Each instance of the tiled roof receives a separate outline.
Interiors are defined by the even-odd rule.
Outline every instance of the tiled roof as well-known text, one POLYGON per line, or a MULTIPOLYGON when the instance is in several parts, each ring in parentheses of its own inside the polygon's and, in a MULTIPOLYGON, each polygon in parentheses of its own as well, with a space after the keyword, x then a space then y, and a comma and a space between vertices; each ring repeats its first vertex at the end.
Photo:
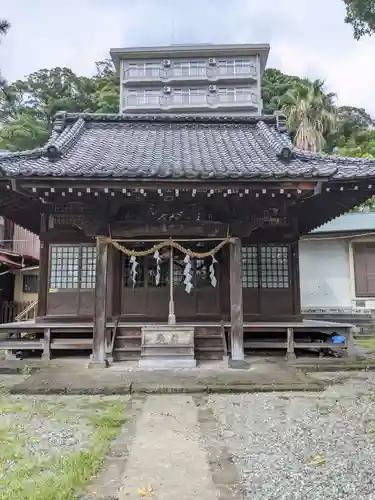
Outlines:
POLYGON ((359 212, 357 213, 349 213, 336 218, 329 222, 313 230, 311 234, 323 233, 364 232, 375 232, 375 213, 373 212, 363 213, 365 212, 359 212))
POLYGON ((0 156, 0 170, 7 177, 22 176, 87 177, 205 179, 275 179, 299 177, 307 178, 348 179, 375 176, 375 160, 347 158, 310 153, 293 148, 283 122, 273 117, 250 117, 146 115, 142 116, 59 113, 56 117, 51 137, 45 147, 34 150, 0 156))

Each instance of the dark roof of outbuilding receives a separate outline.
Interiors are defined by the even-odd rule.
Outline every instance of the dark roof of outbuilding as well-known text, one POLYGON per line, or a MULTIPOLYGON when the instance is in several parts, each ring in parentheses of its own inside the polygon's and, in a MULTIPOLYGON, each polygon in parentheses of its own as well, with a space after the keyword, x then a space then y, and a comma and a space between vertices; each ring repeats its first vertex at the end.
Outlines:
POLYGON ((56 177, 137 178, 184 179, 263 179, 300 178, 355 179, 375 176, 375 160, 349 158, 311 153, 294 148, 286 131, 285 122, 275 117, 201 116, 146 115, 140 116, 104 114, 72 114, 60 112, 56 115, 51 136, 45 147, 30 151, 0 155, 0 168, 5 177, 31 176, 56 177))

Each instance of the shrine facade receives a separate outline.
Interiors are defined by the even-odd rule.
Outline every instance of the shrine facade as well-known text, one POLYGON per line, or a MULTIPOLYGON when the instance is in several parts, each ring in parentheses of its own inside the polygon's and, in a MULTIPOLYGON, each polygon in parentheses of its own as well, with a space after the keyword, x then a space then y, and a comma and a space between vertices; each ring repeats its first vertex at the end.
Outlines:
POLYGON ((243 359, 243 327, 248 324, 301 322, 298 251, 298 239, 304 234, 360 204, 373 195, 375 186, 375 161, 317 154, 295 149, 290 141, 283 117, 199 116, 148 115, 138 116, 71 114, 62 112, 56 116, 51 137, 44 147, 29 152, 13 153, 0 157, 0 213, 39 235, 41 243, 37 322, 91 322, 93 326, 93 361, 105 364, 108 327, 116 322, 124 327, 137 328, 141 325, 191 325, 197 328, 227 328, 232 359, 243 359))

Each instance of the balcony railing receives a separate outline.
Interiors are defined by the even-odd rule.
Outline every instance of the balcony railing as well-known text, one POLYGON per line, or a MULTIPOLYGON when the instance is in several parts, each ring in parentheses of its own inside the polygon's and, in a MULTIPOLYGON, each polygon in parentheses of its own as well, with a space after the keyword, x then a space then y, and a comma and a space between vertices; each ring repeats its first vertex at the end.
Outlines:
POLYGON ((215 69, 214 75, 227 76, 252 76, 256 77, 257 75, 257 70, 255 66, 253 65, 244 65, 242 66, 220 66, 215 69))
POLYGON ((158 95, 156 96, 129 96, 126 98, 126 102, 128 106, 136 106, 157 107, 161 105, 162 104, 162 100, 165 99, 163 96, 158 95))
POLYGON ((14 321, 20 321, 31 320, 35 319, 37 302, 36 300, 32 302, 2 301, 0 308, 0 323, 10 323, 14 321))
POLYGON ((167 104, 170 105, 189 105, 200 104, 207 105, 208 103, 207 95, 203 94, 205 95, 173 95, 167 100, 167 104))
POLYGON ((15 252, 21 255, 31 257, 37 260, 39 259, 40 247, 40 241, 38 236, 31 232, 17 225, 14 226, 14 231, 12 249, 15 252))
POLYGON ((157 67, 159 68, 131 68, 125 71, 125 77, 128 79, 151 78, 160 78, 164 72, 161 68, 157 67))
POLYGON ((250 102, 256 104, 258 104, 259 98, 258 100, 258 96, 254 93, 250 93, 238 94, 233 93, 235 94, 218 94, 216 97, 220 103, 239 103, 250 102))
POLYGON ((252 92, 243 94, 237 93, 222 94, 186 95, 177 95, 137 96, 128 96, 125 100, 125 108, 161 108, 166 109, 175 107, 194 106, 205 108, 213 108, 231 104, 240 106, 242 104, 247 105, 252 104, 255 106, 259 106, 259 99, 257 94, 252 92))
POLYGON ((247 78, 257 78, 258 73, 255 65, 250 64, 238 66, 232 65, 225 66, 189 67, 179 66, 168 68, 163 68, 159 67, 155 68, 130 68, 124 71, 124 81, 150 80, 162 80, 166 81, 176 79, 208 79, 213 80, 222 78, 233 77, 238 78, 242 77, 247 78))
POLYGON ((204 67, 172 67, 174 68, 170 68, 167 72, 167 77, 173 76, 176 77, 183 77, 181 78, 188 77, 186 78, 193 77, 200 77, 205 78, 208 74, 208 68, 204 67))

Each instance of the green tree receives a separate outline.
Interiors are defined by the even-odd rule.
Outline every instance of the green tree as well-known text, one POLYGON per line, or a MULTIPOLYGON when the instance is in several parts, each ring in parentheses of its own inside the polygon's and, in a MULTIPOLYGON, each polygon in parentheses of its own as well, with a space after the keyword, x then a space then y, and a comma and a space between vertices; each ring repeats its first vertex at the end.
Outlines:
POLYGON ((371 129, 363 130, 352 136, 337 150, 340 155, 351 157, 371 158, 375 158, 375 130, 371 129))
POLYGON ((92 102, 96 112, 103 113, 117 113, 119 110, 119 97, 120 79, 113 66, 112 61, 108 60, 95 62, 96 66, 96 73, 93 78, 94 91, 92 97, 92 102))
POLYGON ((345 146, 349 142, 356 144, 356 139, 362 132, 370 130, 375 126, 375 122, 365 109, 348 106, 341 106, 336 109, 337 127, 335 133, 331 135, 327 138, 327 143, 326 148, 328 152, 332 152, 334 148, 340 148, 345 146))
POLYGON ((354 38, 357 40, 366 35, 371 35, 375 33, 375 0, 343 0, 345 4, 346 10, 345 22, 351 25, 353 29, 354 38))
POLYGON ((49 134, 51 123, 56 112, 62 110, 70 112, 118 112, 119 100, 119 82, 114 70, 110 61, 96 62, 96 73, 92 78, 78 76, 68 68, 43 69, 31 74, 23 80, 19 80, 9 85, 5 83, 0 87, 2 91, 0 97, 0 119, 3 125, 0 131, 0 147, 14 151, 28 149, 41 146, 45 141, 49 134))
POLYGON ((3 127, 0 133, 0 148, 12 151, 29 150, 42 145, 47 141, 49 135, 46 123, 32 114, 22 113, 3 127))
POLYGON ((5 35, 8 31, 10 27, 10 23, 6 20, 0 19, 0 36, 5 35))
POLYGON ((280 101, 281 107, 281 112, 286 115, 288 128, 293 135, 294 142, 298 148, 315 152, 321 151, 326 143, 326 138, 330 135, 334 133, 336 126, 336 109, 334 103, 336 95, 332 93, 324 94, 324 82, 320 80, 316 80, 313 82, 299 84, 287 91, 280 101))
POLYGON ((300 78, 296 76, 286 75, 277 69, 269 68, 271 69, 266 69, 263 75, 262 88, 263 110, 265 114, 272 114, 281 109, 281 100, 286 93, 292 89, 302 84, 308 84, 309 80, 300 78))

